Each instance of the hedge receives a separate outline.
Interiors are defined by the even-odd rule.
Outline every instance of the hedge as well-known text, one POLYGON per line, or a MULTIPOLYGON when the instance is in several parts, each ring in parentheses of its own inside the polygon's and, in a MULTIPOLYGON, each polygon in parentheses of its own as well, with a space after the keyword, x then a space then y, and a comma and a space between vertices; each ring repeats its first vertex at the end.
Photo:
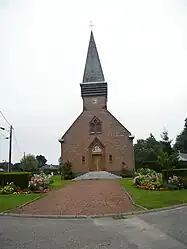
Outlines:
POLYGON ((28 188, 28 183, 32 175, 32 173, 30 172, 13 172, 7 173, 1 172, 0 175, 0 186, 2 187, 6 185, 7 183, 14 182, 17 187, 18 185, 21 189, 25 189, 28 188))
POLYGON ((174 175, 182 177, 187 178, 187 169, 181 168, 183 169, 176 169, 164 170, 162 171, 163 175, 163 179, 167 181, 169 177, 173 176, 174 175))

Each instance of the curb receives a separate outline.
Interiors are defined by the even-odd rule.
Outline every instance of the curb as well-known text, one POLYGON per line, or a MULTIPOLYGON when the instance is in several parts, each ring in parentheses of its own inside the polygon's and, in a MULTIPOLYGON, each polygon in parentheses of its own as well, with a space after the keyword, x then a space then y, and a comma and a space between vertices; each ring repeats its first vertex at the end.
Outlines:
POLYGON ((124 190, 130 200, 134 206, 136 206, 144 210, 144 211, 148 211, 148 209, 138 204, 136 204, 132 197, 128 192, 128 190, 127 192, 125 188, 122 184, 121 186, 124 190))
MULTIPOLYGON (((41 218, 60 219, 85 219, 104 218, 109 218, 120 219, 124 219, 130 216, 138 215, 142 214, 158 212, 163 211, 172 211, 172 210, 180 208, 185 207, 187 206, 187 203, 179 205, 175 205, 168 207, 160 208, 148 210, 138 211, 123 213, 113 214, 95 215, 85 216, 87 215, 41 215, 23 214, 17 214, 4 212, 0 213, 0 216, 19 217, 32 218, 41 218)), ((31 200, 30 204, 32 202, 31 200)))

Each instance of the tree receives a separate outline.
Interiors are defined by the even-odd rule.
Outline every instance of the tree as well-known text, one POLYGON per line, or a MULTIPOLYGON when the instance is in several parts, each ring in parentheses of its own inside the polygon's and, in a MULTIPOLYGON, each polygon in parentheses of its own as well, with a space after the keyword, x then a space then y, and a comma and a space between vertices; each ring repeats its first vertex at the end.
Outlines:
MULTIPOLYGON (((8 170, 8 162, 4 161, 6 162, 0 162, 0 167, 2 170, 3 168, 6 173, 8 170)), ((9 171, 10 170, 11 172, 12 169, 13 163, 12 165, 11 163, 9 171)))
POLYGON ((38 164, 38 168, 40 168, 46 164, 47 160, 45 157, 46 156, 41 155, 37 155, 36 157, 38 164))
POLYGON ((29 154, 27 155, 26 155, 22 158, 20 162, 24 171, 27 171, 32 172, 37 170, 38 162, 34 155, 30 154, 29 154))
POLYGON ((160 152, 158 156, 158 163, 162 169, 168 170, 173 168, 176 164, 177 160, 177 153, 173 152, 172 154, 168 154, 167 152, 161 151, 160 152))
POLYGON ((179 151, 183 153, 187 153, 187 117, 185 120, 184 128, 182 132, 177 136, 175 145, 174 147, 179 151))
POLYGON ((160 144, 155 138, 152 133, 151 133, 149 137, 146 139, 140 139, 136 141, 138 142, 134 145, 134 149, 135 161, 139 162, 152 161, 156 161, 157 159, 158 152, 160 149, 160 144))
POLYGON ((72 170, 72 163, 68 161, 64 163, 61 163, 61 178, 66 180, 73 179, 74 176, 72 170))
POLYGON ((173 153, 173 149, 171 145, 172 140, 169 139, 168 131, 166 130, 164 130, 161 135, 161 139, 162 139, 160 142, 161 146, 161 150, 169 155, 171 155, 173 153))
POLYGON ((23 171, 22 164, 20 163, 15 163, 12 167, 12 171, 17 171, 15 172, 23 171))
POLYGON ((59 165, 63 164, 62 163, 62 160, 61 155, 58 160, 59 165))

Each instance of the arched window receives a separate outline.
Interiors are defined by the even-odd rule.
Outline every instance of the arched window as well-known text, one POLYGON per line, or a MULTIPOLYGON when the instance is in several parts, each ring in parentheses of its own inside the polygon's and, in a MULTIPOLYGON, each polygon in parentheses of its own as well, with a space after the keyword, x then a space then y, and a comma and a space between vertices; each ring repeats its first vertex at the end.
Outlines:
POLYGON ((101 125, 101 121, 96 117, 94 117, 90 123, 90 133, 101 133, 102 129, 101 125))

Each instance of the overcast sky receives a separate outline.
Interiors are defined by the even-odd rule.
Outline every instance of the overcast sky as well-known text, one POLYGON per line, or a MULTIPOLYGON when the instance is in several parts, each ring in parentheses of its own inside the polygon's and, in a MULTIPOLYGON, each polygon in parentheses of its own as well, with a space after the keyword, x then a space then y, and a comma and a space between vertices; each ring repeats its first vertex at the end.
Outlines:
MULTIPOLYGON (((158 140, 165 126, 169 132, 170 137, 174 138, 183 128, 186 116, 187 98, 187 1, 183 0, 118 0, 114 1, 108 0, 67 0, 0 0, 0 109, 14 127, 17 139, 17 144, 13 138, 13 162, 18 161, 24 152, 28 153, 45 155, 49 163, 57 163, 60 153, 60 145, 58 140, 68 128, 82 110, 82 102, 80 88, 80 84, 82 80, 90 32, 89 24, 92 19, 94 25, 93 31, 105 77, 108 83, 108 108, 137 138, 146 138, 151 131, 158 140)), ((0 161, 8 159, 8 140, 0 139, 0 161)), ((8 127, 0 115, 0 126, 8 127)))

